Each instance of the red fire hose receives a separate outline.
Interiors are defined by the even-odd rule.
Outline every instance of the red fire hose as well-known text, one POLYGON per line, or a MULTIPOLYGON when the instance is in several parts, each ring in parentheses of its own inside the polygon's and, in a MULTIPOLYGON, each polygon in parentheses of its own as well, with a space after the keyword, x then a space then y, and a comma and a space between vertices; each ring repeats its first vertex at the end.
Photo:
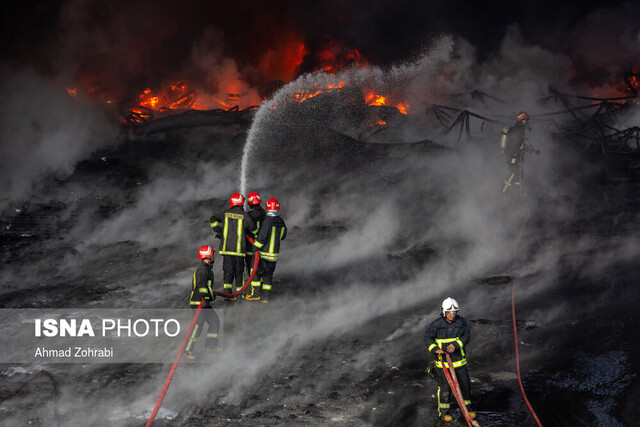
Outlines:
MULTIPOLYGON (((258 267, 260 256, 260 252, 256 251, 254 254, 254 260, 252 272, 242 288, 234 293, 228 293, 213 291, 213 295, 220 296, 226 298, 233 298, 238 296, 242 294, 251 283, 254 277, 258 267)), ((253 246, 254 242, 254 239, 250 237, 246 236, 246 238, 253 246)))
POLYGON ((453 363, 449 354, 445 352, 446 362, 442 362, 443 364, 443 372, 445 376, 453 394, 466 420, 469 427, 480 427, 480 424, 476 421, 472 419, 466 406, 462 394, 453 365, 453 363))
MULTIPOLYGON (((154 420, 165 396, 175 371, 184 351, 186 345, 199 316, 201 310, 203 306, 204 301, 203 299, 198 307, 183 341, 181 347, 164 384, 160 395, 145 427, 150 427, 154 420)), ((254 265, 251 273, 244 285, 241 289, 234 293, 226 293, 213 291, 214 295, 230 298, 240 296, 251 283, 254 277, 258 267, 260 256, 260 252, 256 250, 254 258, 254 265)), ((246 238, 253 244, 254 240, 249 237, 246 238)))
MULTIPOLYGON (((527 213, 514 245, 510 269, 510 273, 512 286, 512 296, 511 300, 512 316, 512 322, 513 328, 516 363, 516 370, 519 387, 524 400, 529 410, 539 427, 543 427, 535 411, 527 398, 521 378, 520 365, 516 316, 515 307, 515 287, 514 268, 515 260, 519 243, 529 219, 530 211, 528 208, 526 200, 522 192, 523 183, 521 179, 520 186, 520 197, 522 202, 527 209, 527 213)), ((521 175, 522 163, 521 161, 520 168, 520 177, 521 175)))
POLYGON ((49 378, 53 385, 54 409, 54 417, 57 423, 59 422, 58 415, 58 410, 57 406, 58 400, 58 396, 57 385, 54 379, 52 374, 45 370, 41 370, 33 376, 10 394, 1 399, 0 398, 0 403, 5 401, 13 397, 21 390, 25 387, 32 381, 39 377, 39 376, 44 375, 49 378))
POLYGON ((184 351, 184 350, 199 316, 204 304, 205 300, 202 300, 197 308, 189 328, 182 343, 181 347, 163 386, 161 393, 146 425, 146 427, 150 427, 154 420, 165 396, 175 371, 184 351))

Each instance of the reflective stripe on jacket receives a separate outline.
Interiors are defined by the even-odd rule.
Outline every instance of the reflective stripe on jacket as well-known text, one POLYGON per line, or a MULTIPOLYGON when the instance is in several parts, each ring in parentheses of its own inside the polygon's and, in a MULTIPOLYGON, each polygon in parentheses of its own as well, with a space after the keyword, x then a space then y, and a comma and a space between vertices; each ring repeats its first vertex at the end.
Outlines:
POLYGON ((197 268, 192 277, 192 289, 190 297, 190 306, 198 306, 203 299, 208 302, 215 300, 215 295, 213 295, 213 288, 214 278, 212 269, 212 265, 208 264, 201 260, 201 265, 197 268))
MULTIPOLYGON (((429 351, 435 355, 438 349, 445 350, 451 343, 455 349, 453 353, 450 353, 454 368, 462 366, 466 364, 466 356, 465 347, 470 341, 470 330, 464 318, 457 316, 450 324, 445 317, 441 316, 433 322, 426 331, 424 338, 425 345, 429 351)), ((439 356, 435 363, 438 368, 441 368, 447 364, 442 362, 442 355, 437 355, 439 356)))
POLYGON ((219 248, 220 255, 243 256, 244 258, 247 248, 245 235, 256 231, 256 225, 253 219, 243 210, 242 206, 235 206, 228 209, 222 216, 222 218, 212 217, 211 224, 211 228, 221 240, 219 248))
POLYGON ((280 247, 280 242, 286 238, 287 232, 287 228, 283 219, 278 216, 266 216, 262 224, 254 245, 260 250, 261 258, 268 261, 275 262, 278 260, 280 247))

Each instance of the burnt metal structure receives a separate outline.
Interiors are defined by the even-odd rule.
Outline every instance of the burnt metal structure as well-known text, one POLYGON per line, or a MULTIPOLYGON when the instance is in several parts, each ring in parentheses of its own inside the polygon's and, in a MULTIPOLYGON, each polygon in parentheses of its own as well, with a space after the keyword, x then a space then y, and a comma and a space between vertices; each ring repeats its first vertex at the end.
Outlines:
MULTIPOLYGON (((532 114, 532 119, 549 123, 555 128, 553 135, 558 138, 568 138, 583 146, 582 152, 598 147, 603 154, 623 154, 640 153, 640 126, 633 126, 622 129, 616 127, 619 115, 637 107, 634 101, 638 99, 636 94, 620 97, 601 98, 581 96, 561 93, 550 87, 550 95, 538 101, 541 105, 552 101, 566 107, 562 110, 538 114, 532 114), (571 116, 568 124, 562 124, 555 118, 567 115, 571 116), (589 101, 588 105, 576 105, 572 100, 589 101)), ((498 125, 506 123, 507 119, 499 117, 491 118, 466 109, 440 105, 431 105, 426 110, 426 114, 432 114, 445 129, 442 134, 448 134, 457 130, 456 146, 465 134, 468 141, 473 138, 471 130, 471 119, 481 120, 480 129, 482 130, 485 123, 489 123, 498 125)), ((485 98, 500 102, 505 102, 476 90, 468 94, 453 94, 453 98, 465 95, 470 95, 471 99, 480 100, 486 105, 485 98)))

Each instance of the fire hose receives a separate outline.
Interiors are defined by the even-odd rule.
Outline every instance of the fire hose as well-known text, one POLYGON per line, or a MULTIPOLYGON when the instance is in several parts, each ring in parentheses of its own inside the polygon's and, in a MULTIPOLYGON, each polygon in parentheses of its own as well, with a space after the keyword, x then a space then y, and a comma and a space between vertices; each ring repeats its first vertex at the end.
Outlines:
MULTIPOLYGON (((226 298, 234 298, 240 295, 245 291, 252 281, 258 268, 260 257, 260 252, 256 251, 254 256, 253 267, 250 275, 248 279, 245 283, 242 288, 234 293, 227 293, 215 291, 212 292, 214 295, 219 296, 226 298)), ((246 235, 246 239, 253 245, 254 243, 254 239, 246 235)))
POLYGON ((58 396, 57 385, 51 373, 45 370, 41 370, 37 373, 10 394, 1 399, 0 398, 0 403, 5 401, 13 397, 21 390, 25 387, 32 381, 39 377, 39 376, 44 375, 49 378, 53 385, 54 407, 54 417, 57 423, 59 422, 58 415, 57 404, 58 400, 58 396))
MULTIPOLYGON (((510 269, 510 273, 512 286, 512 297, 511 301, 513 330, 516 361, 516 370, 519 387, 524 400, 529 410, 539 427, 543 427, 531 404, 529 402, 525 392, 521 377, 520 366, 518 342, 517 326, 515 308, 515 287, 514 268, 515 260, 519 243, 529 219, 530 211, 523 193, 522 172, 522 161, 521 161, 519 169, 520 181, 520 198, 527 209, 527 214, 514 244, 513 252, 510 269)), ((521 152, 521 160, 522 160, 522 154, 521 152)))
MULTIPOLYGON (((159 410, 163 400, 168 390, 170 384, 188 341, 202 309, 204 304, 204 300, 202 300, 197 308, 189 328, 186 334, 175 360, 162 388, 161 393, 151 414, 145 427, 150 427, 152 424, 159 410)), ((244 285, 241 289, 234 293, 225 293, 213 291, 213 294, 227 298, 238 297, 250 285, 254 277, 258 267, 260 256, 259 251, 255 251, 253 268, 251 273, 244 285)), ((254 240, 249 237, 246 238, 253 244, 254 240)))
POLYGON ((480 427, 480 424, 476 421, 472 419, 466 406, 462 394, 453 365, 453 363, 449 354, 445 352, 446 362, 443 361, 443 371, 451 390, 469 427, 480 427))

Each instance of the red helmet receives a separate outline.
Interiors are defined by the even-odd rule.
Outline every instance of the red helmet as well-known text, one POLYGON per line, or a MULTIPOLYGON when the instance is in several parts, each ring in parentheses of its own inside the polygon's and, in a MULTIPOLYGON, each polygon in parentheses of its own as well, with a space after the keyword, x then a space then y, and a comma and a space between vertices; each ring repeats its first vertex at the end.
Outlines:
POLYGON ((249 205, 257 205, 261 203, 261 198, 258 192, 253 191, 249 193, 247 199, 249 205))
POLYGON ((516 122, 520 122, 524 120, 529 120, 529 116, 527 112, 523 111, 522 111, 518 113, 516 118, 516 122))
POLYGON ((230 198, 230 207, 238 206, 242 206, 244 203, 245 198, 244 197, 241 193, 234 193, 230 198))
POLYGON ((266 208, 267 206, 267 210, 273 211, 277 211, 280 209, 280 205, 277 199, 273 198, 271 198, 267 201, 266 208))
POLYGON ((207 245, 205 245, 200 248, 198 252, 198 256, 200 260, 207 258, 213 258, 214 254, 214 250, 211 246, 207 245))

